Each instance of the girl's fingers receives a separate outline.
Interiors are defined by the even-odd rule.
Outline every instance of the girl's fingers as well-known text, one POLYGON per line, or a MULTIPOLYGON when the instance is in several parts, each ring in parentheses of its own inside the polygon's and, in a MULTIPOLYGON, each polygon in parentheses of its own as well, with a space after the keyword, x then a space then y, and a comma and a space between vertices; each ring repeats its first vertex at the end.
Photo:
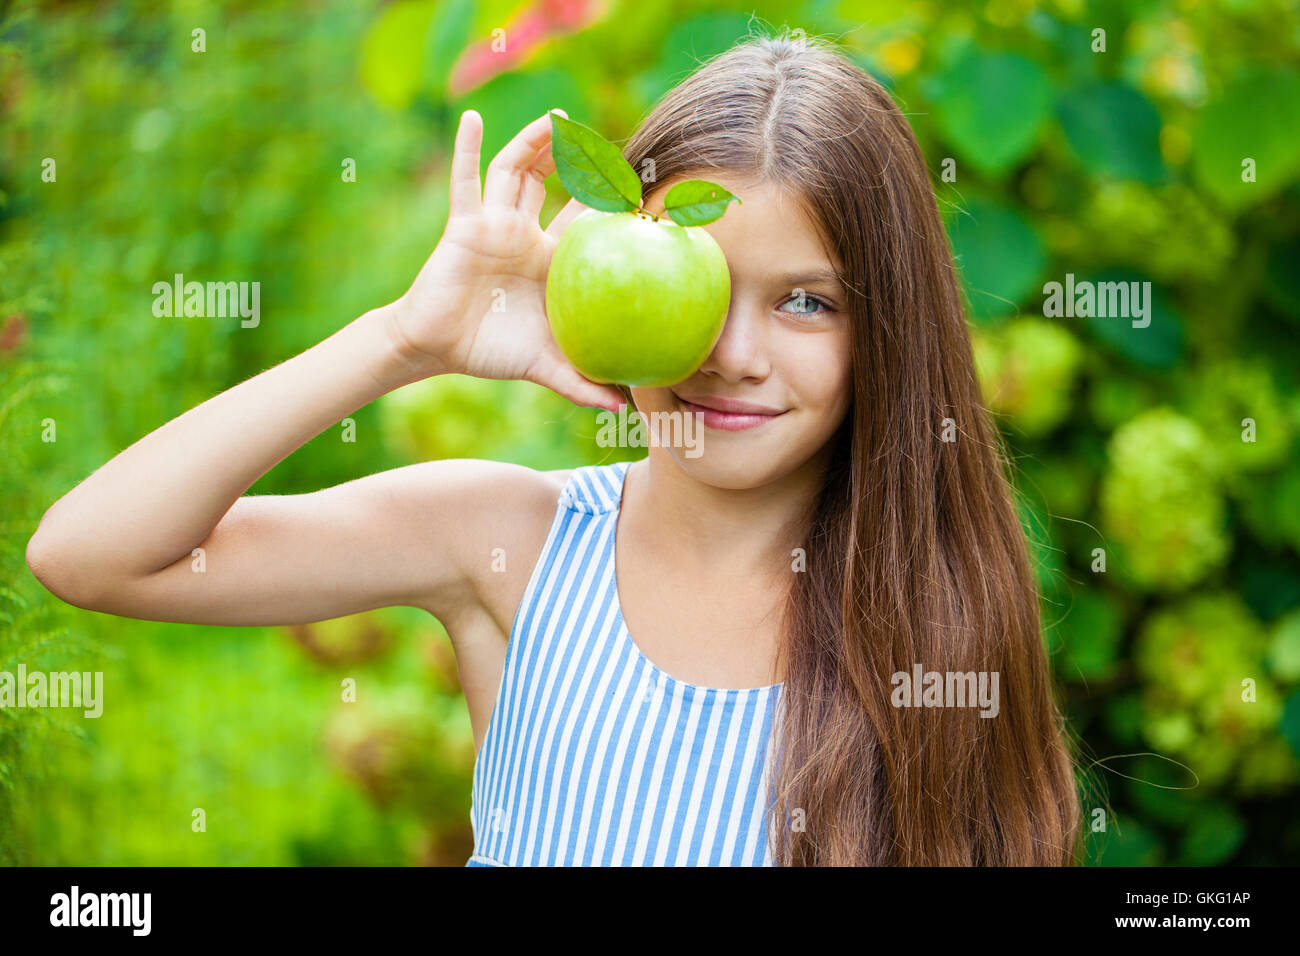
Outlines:
POLYGON ((578 405, 609 410, 617 412, 620 406, 628 402, 617 386, 594 383, 580 374, 568 361, 551 353, 546 355, 538 374, 532 380, 554 391, 578 405))
POLYGON ((556 165, 551 147, 551 142, 549 137, 535 156, 532 166, 532 170, 540 180, 544 180, 556 172, 556 165))
POLYGON ((449 199, 449 216, 468 216, 477 213, 481 207, 481 186, 479 170, 483 125, 482 116, 473 110, 466 110, 461 114, 453 152, 449 199))
POLYGON ((518 199, 517 208, 531 221, 537 221, 546 198, 545 179, 555 171, 555 166, 550 154, 549 144, 542 147, 533 163, 523 177, 523 182, 518 199))
POLYGON ((489 163, 483 200, 485 206, 515 207, 521 191, 522 180, 543 146, 550 142, 552 117, 547 113, 525 126, 489 163))

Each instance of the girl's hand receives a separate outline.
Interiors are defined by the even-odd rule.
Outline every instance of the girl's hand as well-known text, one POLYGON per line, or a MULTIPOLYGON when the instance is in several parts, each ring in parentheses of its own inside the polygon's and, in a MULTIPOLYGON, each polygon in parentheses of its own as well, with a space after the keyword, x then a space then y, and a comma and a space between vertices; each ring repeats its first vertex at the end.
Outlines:
POLYGON ((461 114, 452 161, 449 218, 439 243, 406 294, 394 304, 394 321, 408 358, 434 372, 452 372, 493 379, 519 379, 538 382, 580 405, 616 410, 627 401, 617 387, 590 382, 562 354, 551 335, 545 310, 545 289, 548 268, 562 228, 586 207, 573 200, 557 215, 549 230, 542 230, 538 219, 545 198, 544 179, 556 170, 551 153, 551 120, 548 113, 525 126, 489 164, 482 196, 479 173, 482 121, 478 113, 470 109, 461 114))

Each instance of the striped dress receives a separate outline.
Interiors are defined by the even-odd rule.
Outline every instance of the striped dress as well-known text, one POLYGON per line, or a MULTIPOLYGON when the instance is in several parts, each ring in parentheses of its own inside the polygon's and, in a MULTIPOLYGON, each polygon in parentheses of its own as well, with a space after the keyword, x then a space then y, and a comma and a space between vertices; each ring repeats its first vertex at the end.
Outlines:
POLYGON ((513 622, 497 697, 473 773, 471 817, 475 843, 469 866, 545 866, 772 865, 767 832, 769 745, 781 684, 741 689, 708 688, 675 679, 647 660, 633 640, 622 616, 615 579, 615 534, 628 462, 575 469, 562 491, 550 531, 513 622))

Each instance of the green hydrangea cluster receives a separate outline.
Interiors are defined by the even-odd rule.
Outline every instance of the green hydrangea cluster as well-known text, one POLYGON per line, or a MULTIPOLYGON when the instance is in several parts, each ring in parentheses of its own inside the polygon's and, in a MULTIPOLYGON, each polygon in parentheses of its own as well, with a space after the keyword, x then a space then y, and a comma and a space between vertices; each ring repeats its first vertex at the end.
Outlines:
POLYGON ((1270 669, 1280 680, 1292 683, 1300 683, 1300 607, 1284 615, 1273 624, 1270 641, 1269 658, 1270 669))
POLYGON ((1049 433, 1067 418, 1071 410, 1071 398, 1083 351, 1075 336, 1061 325, 1041 318, 1027 317, 1008 322, 997 329, 977 331, 974 337, 975 358, 983 392, 991 411, 1008 417, 1023 434, 1034 437, 1049 433))
POLYGON ((1215 448, 1195 422, 1165 406, 1141 414, 1116 430, 1108 444, 1108 465, 1101 482, 1100 500, 1103 531, 1118 553, 1116 570, 1144 590, 1177 590, 1196 583, 1226 560, 1230 546, 1215 448))
POLYGON ((442 375, 403 387, 381 398, 381 423, 388 445, 417 460, 436 460, 467 457, 498 459, 545 469, 572 467, 575 460, 589 460, 594 444, 596 411, 579 408, 547 389, 529 382, 485 380, 461 375, 442 375), (585 419, 581 426, 572 422, 575 415, 585 419))
POLYGON ((1263 362, 1238 359, 1225 359, 1208 363, 1187 381, 1185 407, 1214 445, 1229 482, 1241 473, 1268 470, 1284 461, 1290 448, 1293 435, 1291 412, 1278 391, 1269 368, 1263 362))
POLYGON ((1163 753, 1185 760, 1204 786, 1234 779, 1239 790, 1258 793, 1288 784, 1300 777, 1300 766, 1285 741, 1274 732, 1283 710, 1282 694, 1266 668, 1265 658, 1270 642, 1266 632, 1237 595, 1226 592, 1198 596, 1160 610, 1145 621, 1134 646, 1134 662, 1143 681, 1142 702, 1147 717, 1142 723, 1147 740, 1163 753))
POLYGON ((1099 184, 1084 212, 1084 229, 1089 235, 1088 247, 1106 250, 1107 257, 1149 273, 1153 278, 1168 282, 1192 279, 1201 283, 1221 277, 1235 250, 1236 243, 1230 228, 1188 186, 1177 184, 1156 188, 1131 181, 1113 181, 1099 184), (1178 223, 1178 229, 1170 229, 1170 223, 1178 223))

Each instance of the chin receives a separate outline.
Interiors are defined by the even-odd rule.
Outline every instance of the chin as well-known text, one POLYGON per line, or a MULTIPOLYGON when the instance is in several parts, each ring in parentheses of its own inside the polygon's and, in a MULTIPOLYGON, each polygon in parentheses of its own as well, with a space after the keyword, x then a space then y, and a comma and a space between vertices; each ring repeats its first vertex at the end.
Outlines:
POLYGON ((761 487, 780 477, 780 471, 770 472, 774 464, 770 458, 760 458, 742 453, 728 454, 720 448, 710 449, 706 438, 704 453, 698 457, 688 457, 686 448, 650 448, 650 456, 661 456, 672 461, 694 480, 711 487, 726 490, 740 491, 761 487))
POLYGON ((668 459, 693 479, 709 486, 726 490, 747 490, 766 486, 791 474, 816 453, 815 447, 804 451, 785 429, 773 429, 771 434, 761 435, 749 431, 729 432, 700 428, 698 454, 689 447, 650 447, 650 456, 662 456, 666 464, 668 459))

